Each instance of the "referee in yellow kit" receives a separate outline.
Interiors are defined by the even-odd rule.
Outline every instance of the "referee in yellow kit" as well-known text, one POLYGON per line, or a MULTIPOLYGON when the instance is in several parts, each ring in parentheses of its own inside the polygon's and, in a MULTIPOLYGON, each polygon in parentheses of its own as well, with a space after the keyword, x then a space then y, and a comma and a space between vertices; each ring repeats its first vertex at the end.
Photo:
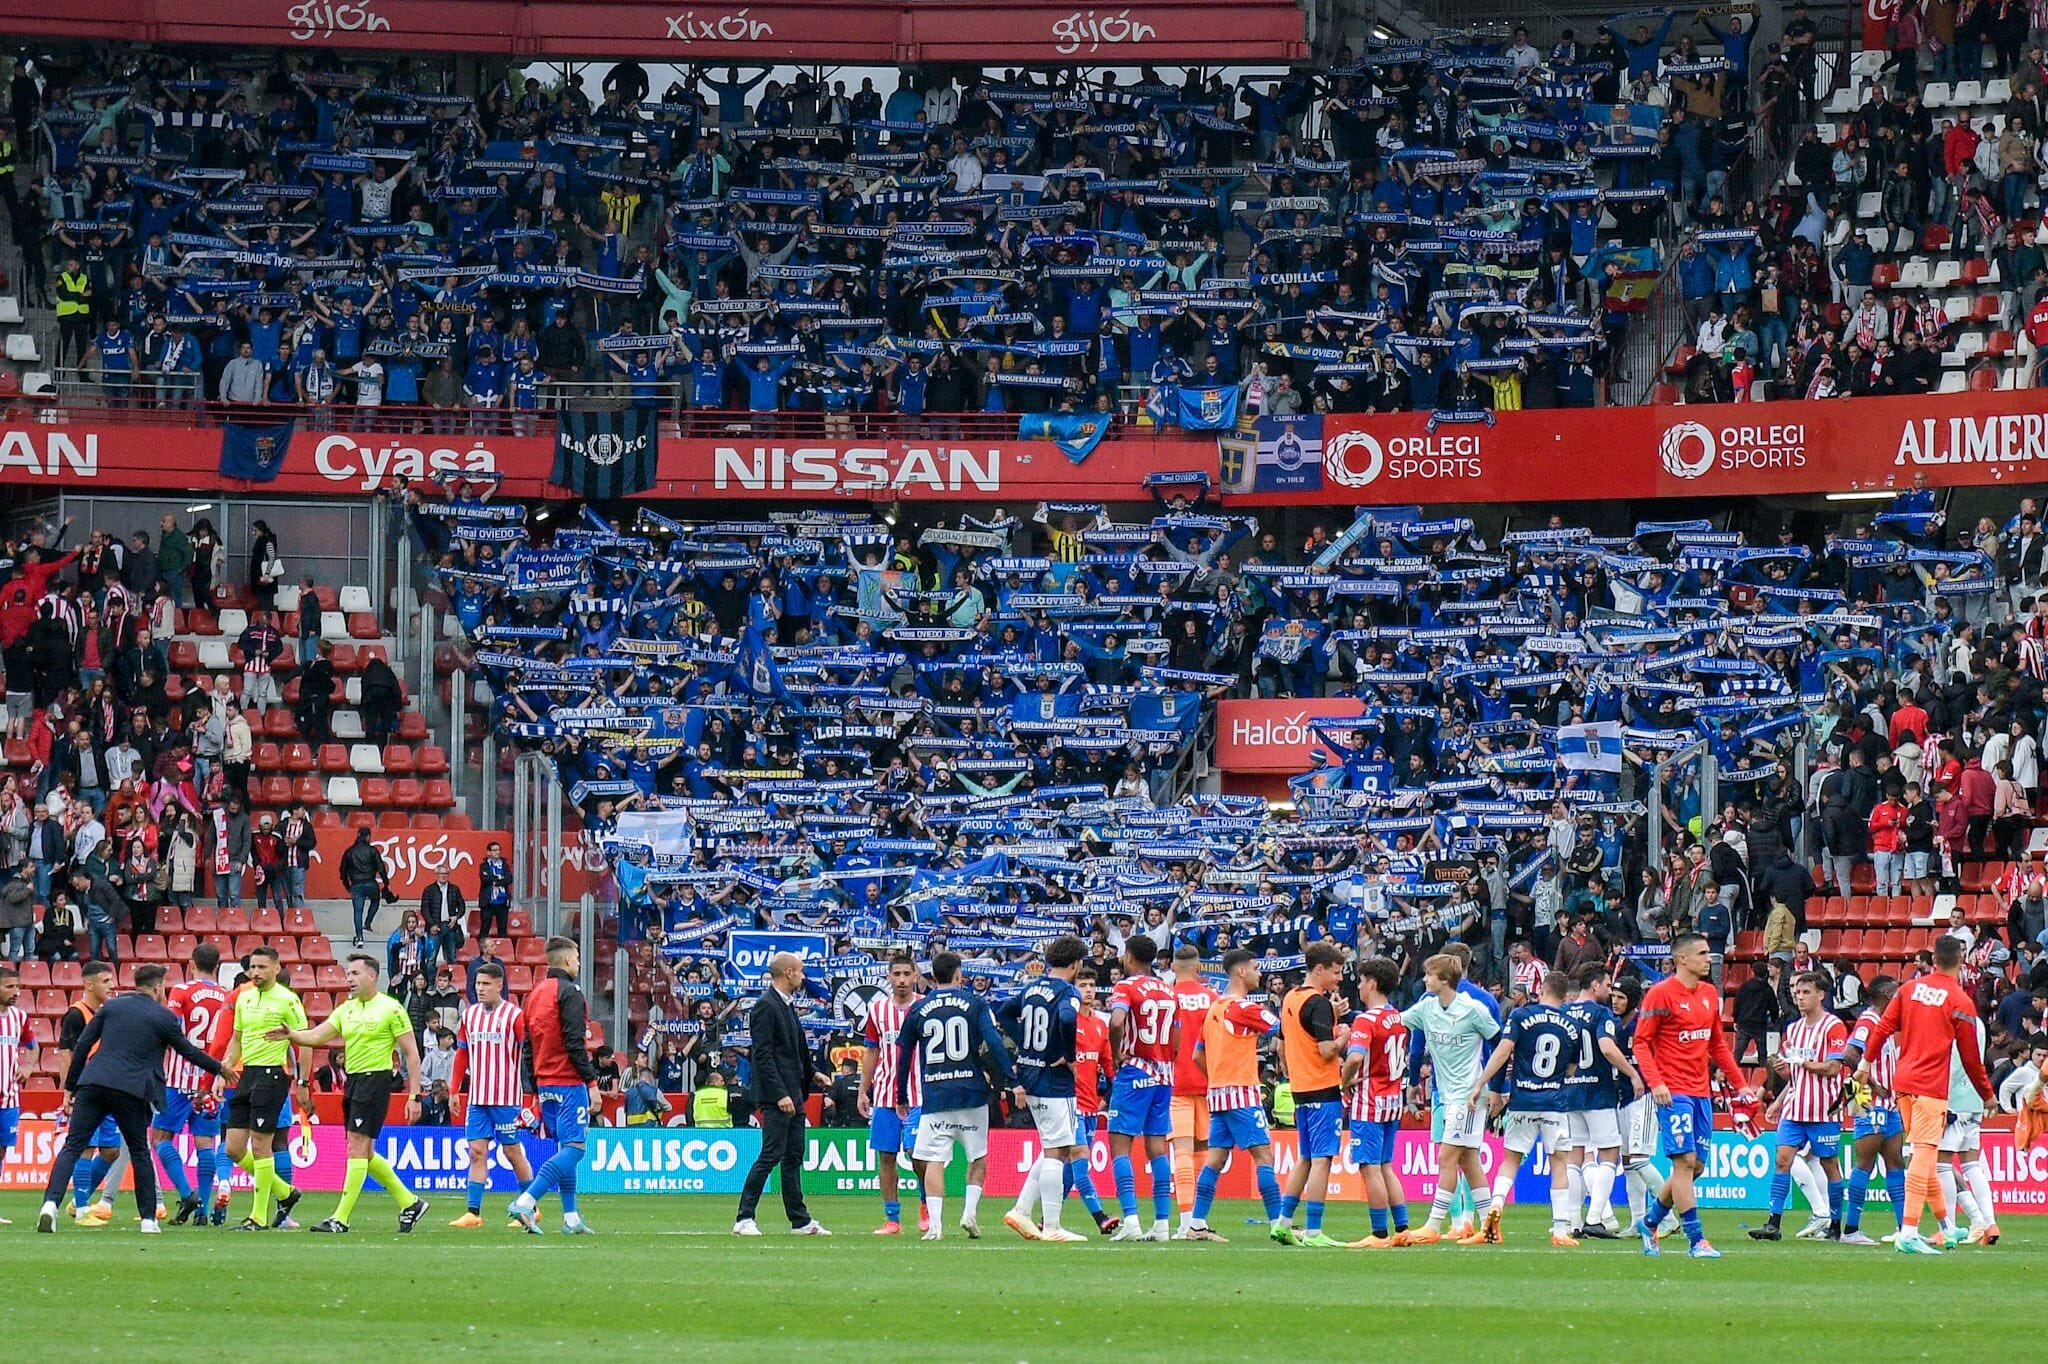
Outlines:
POLYGON ((428 1201, 408 1188, 374 1146, 384 1124, 393 1088, 395 1058, 403 1062, 407 1099, 405 1115, 408 1124, 418 1122, 421 1058, 408 1014, 395 998, 378 990, 379 965, 373 957, 359 953, 348 956, 345 967, 351 993, 317 1029, 274 1028, 269 1038, 315 1049, 341 1037, 344 1044, 344 1121, 348 1145, 345 1190, 334 1215, 310 1229, 319 1234, 345 1234, 367 1177, 373 1177, 399 1204, 398 1232, 410 1233, 428 1210, 428 1201))

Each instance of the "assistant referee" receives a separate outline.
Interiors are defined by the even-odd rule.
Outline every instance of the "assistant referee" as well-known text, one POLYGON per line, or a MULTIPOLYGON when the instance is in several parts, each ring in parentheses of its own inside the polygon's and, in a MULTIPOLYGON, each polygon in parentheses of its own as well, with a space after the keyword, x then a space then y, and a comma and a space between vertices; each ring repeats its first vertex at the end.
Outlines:
POLYGON ((373 1177, 399 1204, 398 1232, 410 1233, 428 1210, 428 1201, 408 1188, 374 1146, 386 1119, 394 1081, 394 1058, 402 1059, 407 1093, 406 1123, 418 1122, 421 1060, 408 1012, 396 999, 378 989, 379 966, 375 958, 358 952, 345 959, 350 994, 317 1029, 277 1028, 267 1035, 274 1041, 287 1040, 303 1048, 318 1048, 340 1037, 344 1043, 344 1119, 347 1141, 347 1171, 343 1195, 334 1215, 310 1228, 318 1234, 345 1234, 367 1177, 373 1177))
POLYGON ((65 1144, 54 1164, 37 1221, 38 1232, 54 1233, 57 1223, 57 1200, 102 1120, 111 1117, 119 1129, 134 1169, 134 1193, 144 1234, 158 1233, 156 1171, 146 1137, 151 1113, 164 1107, 163 1058, 168 1048, 209 1073, 222 1074, 223 1065, 185 1037, 182 1021, 164 1005, 166 972, 162 965, 146 964, 136 968, 136 992, 110 1000, 96 1012, 76 1042, 65 1079, 63 1108, 71 1120, 65 1144))

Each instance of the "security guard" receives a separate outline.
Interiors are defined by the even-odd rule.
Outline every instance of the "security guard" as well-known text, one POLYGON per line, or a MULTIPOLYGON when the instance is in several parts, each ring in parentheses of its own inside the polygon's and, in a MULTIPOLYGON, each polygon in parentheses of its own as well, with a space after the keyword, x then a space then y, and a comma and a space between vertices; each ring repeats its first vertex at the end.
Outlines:
POLYGON ((56 309, 60 332, 57 362, 60 367, 65 364, 67 355, 76 355, 73 364, 82 367, 90 338, 93 297, 91 278, 74 254, 66 258, 57 280, 56 309))

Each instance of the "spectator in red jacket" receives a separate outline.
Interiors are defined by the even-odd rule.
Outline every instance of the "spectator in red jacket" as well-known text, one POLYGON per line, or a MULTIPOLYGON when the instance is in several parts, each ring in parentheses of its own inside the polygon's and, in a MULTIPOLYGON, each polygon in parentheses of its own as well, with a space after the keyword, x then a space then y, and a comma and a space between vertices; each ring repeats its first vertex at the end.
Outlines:
POLYGON ((1907 820, 1907 811, 1903 805, 1888 796, 1874 806, 1868 820, 1869 842, 1873 866, 1875 894, 1894 898, 1900 895, 1903 869, 1904 827, 1907 820))
POLYGON ((77 558, 77 550, 46 561, 40 549, 32 547, 27 550, 14 578, 0 588, 0 645, 12 644, 21 638, 36 619, 38 602, 48 592, 51 579, 77 558))
POLYGON ((1978 757, 1974 754, 1964 764, 1959 783, 1958 795, 1967 819, 1967 853, 1971 856, 1979 855, 1994 812, 1996 788, 1993 775, 1984 769, 1978 757))

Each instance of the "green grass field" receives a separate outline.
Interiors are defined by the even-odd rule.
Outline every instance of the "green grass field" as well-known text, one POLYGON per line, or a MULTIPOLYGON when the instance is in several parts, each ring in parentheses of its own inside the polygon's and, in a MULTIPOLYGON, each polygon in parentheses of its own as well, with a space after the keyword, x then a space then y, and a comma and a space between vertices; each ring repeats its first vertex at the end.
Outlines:
MULTIPOLYGON (((786 1236, 773 1197, 763 1207, 763 1240, 730 1238, 731 1199, 706 1197, 589 1197, 583 1208, 600 1237, 535 1239, 506 1229, 448 1230, 461 1199, 440 1195, 426 1225, 409 1239, 395 1236, 390 1201, 366 1194, 347 1240, 167 1227, 159 1239, 137 1236, 128 1204, 112 1228, 34 1234, 32 1195, 0 1197, 0 1317, 9 1357, 171 1358, 261 1340, 269 1352, 415 1357, 462 1352, 513 1360, 614 1357, 701 1347, 750 1357, 789 1352, 898 1361, 911 1351, 990 1360, 1188 1358, 1591 1359, 1758 1360, 1813 1340, 1827 1355, 1854 1350, 1888 1359, 1990 1357, 2037 1347, 2040 1329, 2023 1308, 2048 1265, 2048 1218, 2008 1217, 1999 1247, 1957 1250, 1937 1260, 1819 1243, 1752 1244, 1733 1213, 1708 1213, 1708 1232, 1728 1256, 1718 1263, 1688 1261, 1681 1252, 1645 1260, 1633 1241, 1554 1250, 1540 1208, 1515 1211, 1503 1246, 1374 1252, 1280 1249, 1242 1219, 1255 1205, 1219 1205, 1211 1221, 1233 1244, 1026 1245, 999 1226, 1009 1200, 988 1200, 983 1241, 876 1240, 874 1199, 814 1199, 813 1210, 838 1234, 828 1241, 786 1236)), ((1365 1234, 1364 1209, 1333 1204, 1329 1230, 1345 1237, 1365 1234)), ((300 1220, 324 1217, 334 1196, 309 1193, 300 1220)))

